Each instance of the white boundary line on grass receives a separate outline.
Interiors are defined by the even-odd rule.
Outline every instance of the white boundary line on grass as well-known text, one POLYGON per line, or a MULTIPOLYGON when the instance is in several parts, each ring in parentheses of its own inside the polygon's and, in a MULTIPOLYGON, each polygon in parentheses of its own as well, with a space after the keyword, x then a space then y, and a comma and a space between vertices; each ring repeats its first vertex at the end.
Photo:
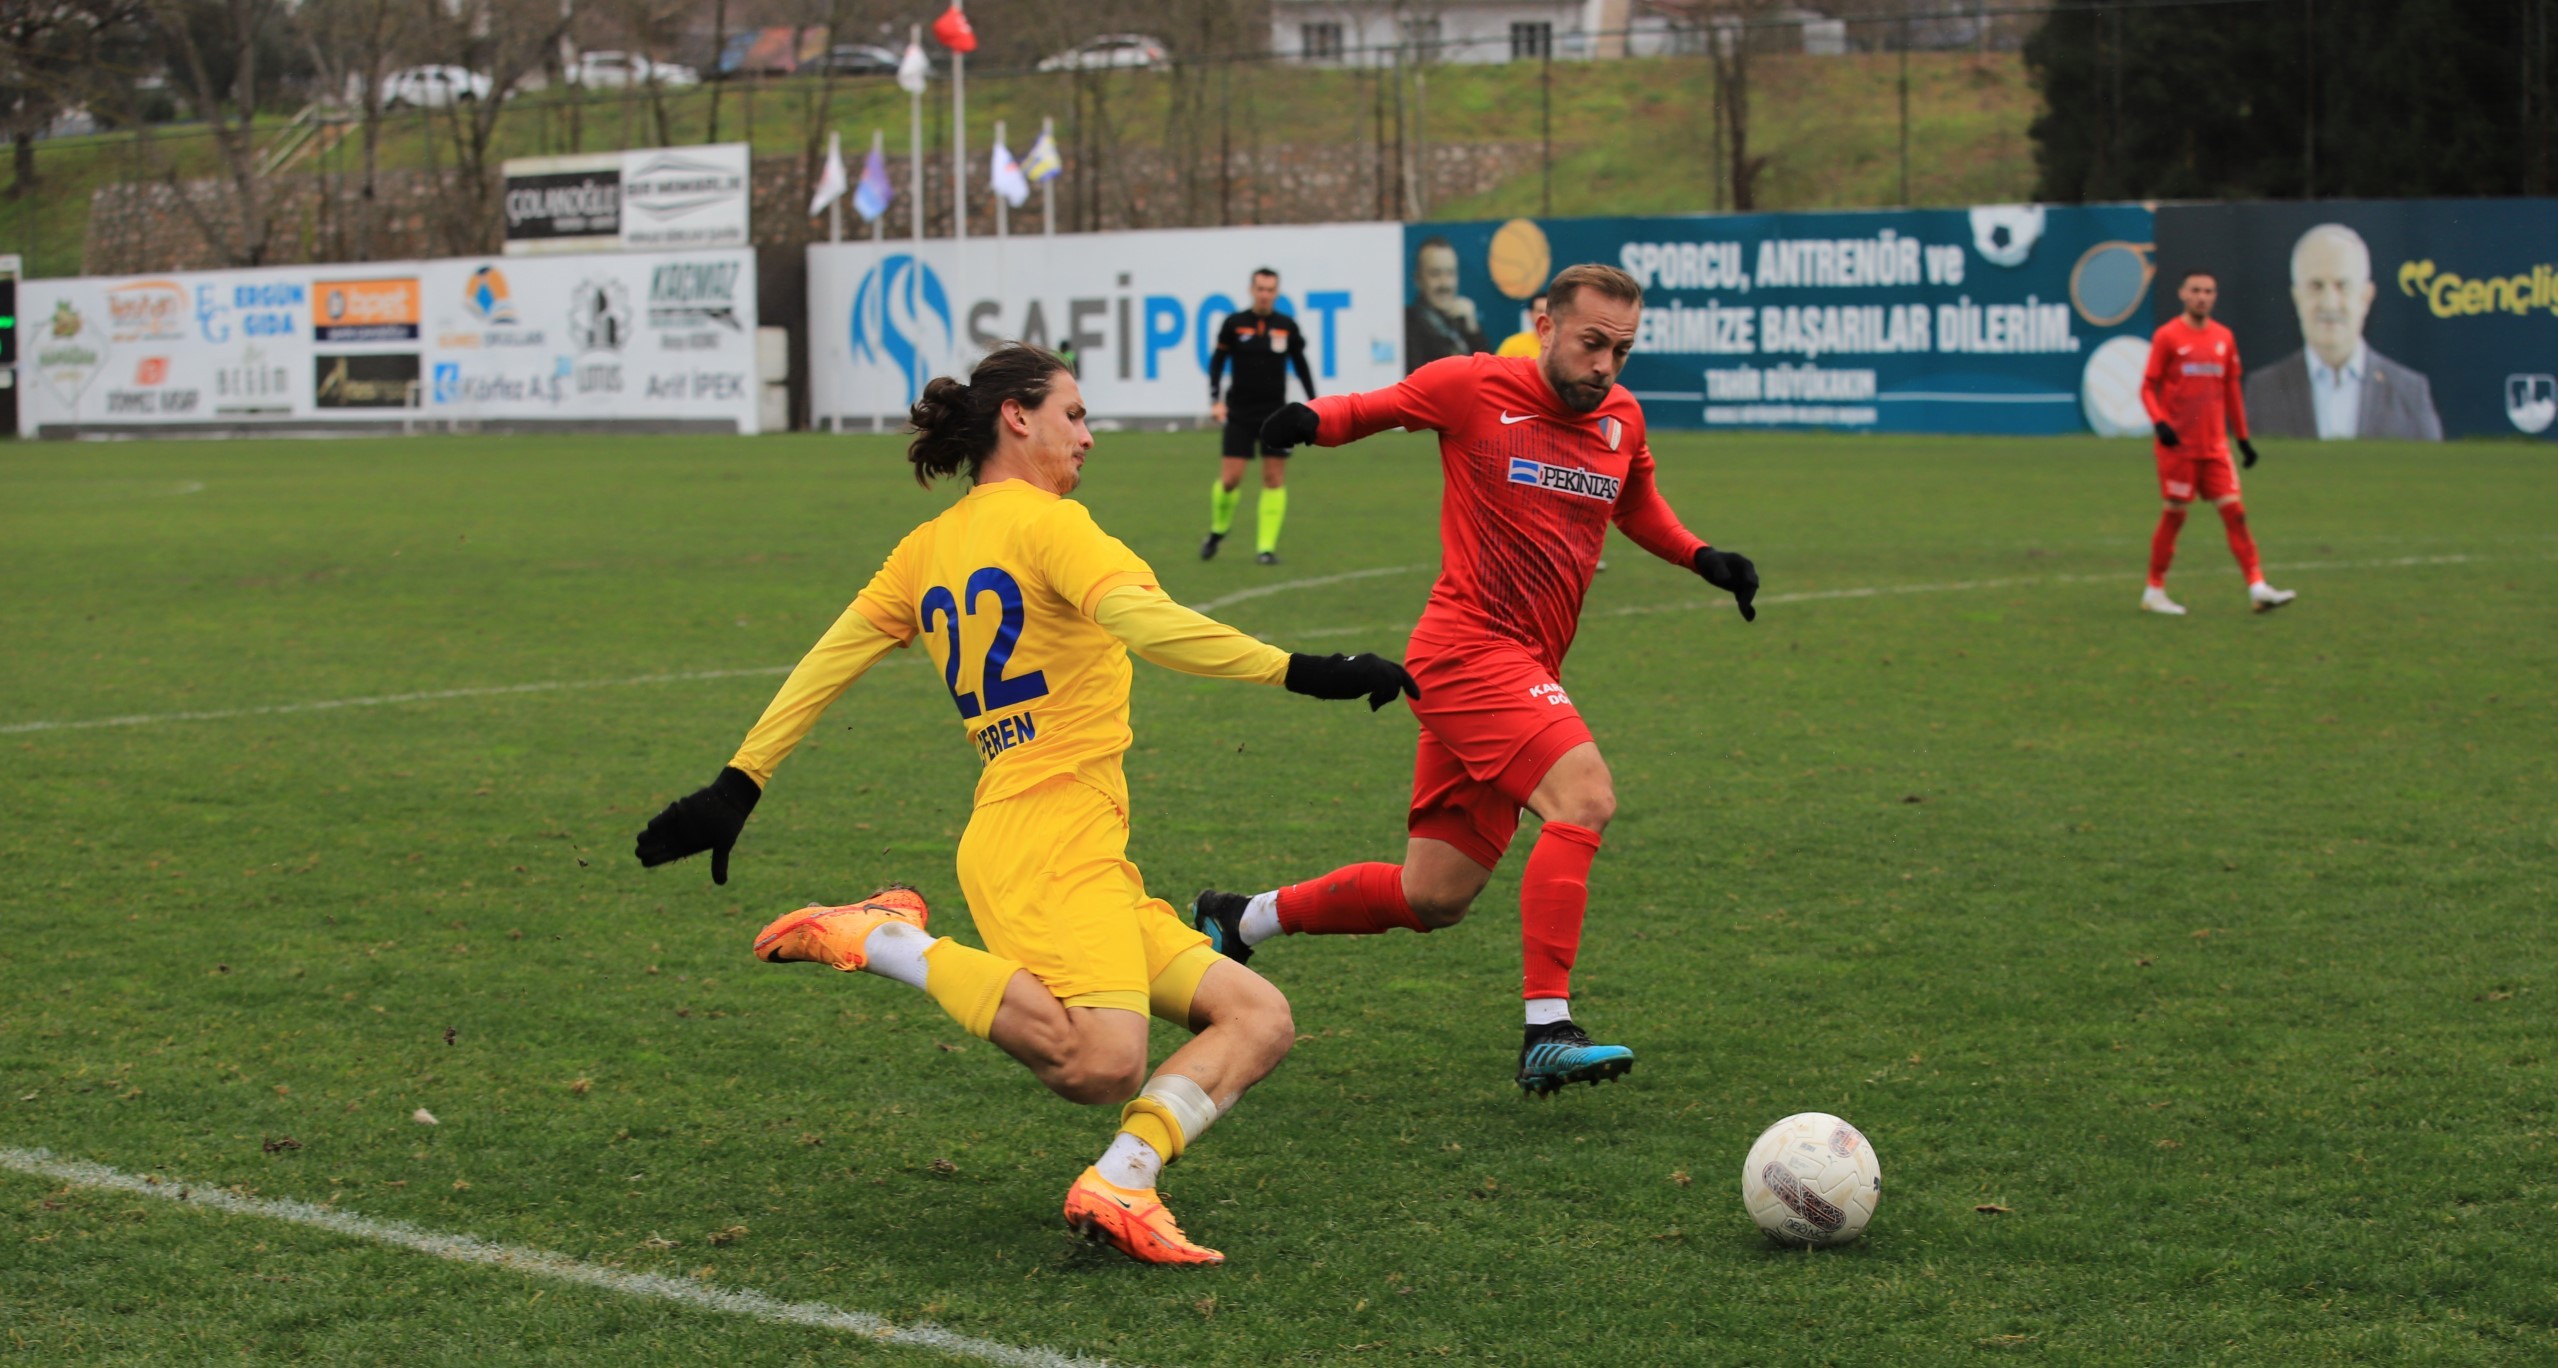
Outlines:
POLYGON ((510 685, 470 687, 230 709, 148 714, 69 721, 39 721, 0 725, 0 735, 145 725, 182 721, 208 721, 472 698, 788 674, 791 666, 763 667, 696 671, 585 681, 549 681, 510 685))
MULTIPOLYGON (((296 714, 411 703, 783 675, 792 665, 678 672, 618 678, 458 688, 239 708, 0 724, 0 736, 296 714)), ((2129 582, 2136 571, 2095 574, 2063 574, 1806 591, 1758 596, 1755 604, 1770 605, 2067 584, 2129 582)), ((1235 603, 1296 590, 1425 571, 1432 567, 1410 565, 1373 568, 1272 583, 1236 591, 1192 606, 1207 613, 1235 603)), ((2554 559, 2462 554, 2436 554, 2377 559, 2291 562, 2264 567, 2275 573, 2452 565, 2510 559, 2554 559)), ((1696 597, 1666 603, 1627 605, 1584 615, 1588 617, 1619 617, 1733 606, 1721 597, 1696 597)), ((1288 633, 1291 638, 1311 639, 1408 630, 1409 622, 1304 629, 1288 633)))
POLYGON ((624 1295, 764 1321, 858 1334, 870 1341, 932 1351, 956 1358, 1016 1368, 1105 1368, 1108 1361, 995 1343, 923 1323, 900 1326, 874 1315, 814 1302, 785 1302, 760 1293, 656 1274, 634 1273, 528 1247, 513 1246, 371 1218, 295 1200, 244 1197, 225 1190, 133 1175, 91 1162, 60 1159, 43 1150, 0 1148, 0 1167, 79 1186, 167 1200, 182 1205, 294 1223, 346 1237, 399 1247, 458 1263, 485 1265, 624 1295))

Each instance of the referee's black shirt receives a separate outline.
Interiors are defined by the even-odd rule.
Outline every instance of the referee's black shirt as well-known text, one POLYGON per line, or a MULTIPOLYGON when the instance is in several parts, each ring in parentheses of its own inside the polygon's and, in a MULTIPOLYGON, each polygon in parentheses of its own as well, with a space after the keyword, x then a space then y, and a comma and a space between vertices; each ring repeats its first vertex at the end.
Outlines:
POLYGON ((1292 364, 1308 399, 1315 397, 1315 387, 1307 357, 1303 331, 1289 314, 1275 311, 1266 315, 1247 310, 1230 314, 1221 325, 1208 368, 1211 402, 1218 400, 1225 369, 1232 363, 1232 386, 1225 396, 1232 410, 1276 409, 1286 401, 1286 369, 1292 364))

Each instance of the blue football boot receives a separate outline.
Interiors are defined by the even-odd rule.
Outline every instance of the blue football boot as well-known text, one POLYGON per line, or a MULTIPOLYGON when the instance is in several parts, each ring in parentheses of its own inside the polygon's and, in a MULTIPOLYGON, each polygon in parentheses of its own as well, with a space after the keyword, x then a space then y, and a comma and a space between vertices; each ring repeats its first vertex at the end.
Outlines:
POLYGON ((1249 963, 1254 949, 1243 941, 1240 929, 1240 920, 1251 901, 1247 896, 1203 889, 1195 896, 1190 909, 1191 924, 1208 937, 1210 948, 1239 964, 1249 963))
POLYGON ((1531 1096, 1549 1095, 1572 1083, 1586 1082, 1595 1084, 1622 1076, 1630 1070, 1634 1062, 1632 1050, 1622 1046, 1597 1044, 1569 1019, 1548 1024, 1527 1026, 1517 1078, 1518 1084, 1531 1096))

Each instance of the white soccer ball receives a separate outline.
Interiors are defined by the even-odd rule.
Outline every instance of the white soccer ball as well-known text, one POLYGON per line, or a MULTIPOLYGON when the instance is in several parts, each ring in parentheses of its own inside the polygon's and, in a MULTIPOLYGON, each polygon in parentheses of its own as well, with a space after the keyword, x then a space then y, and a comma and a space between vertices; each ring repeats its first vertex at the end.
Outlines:
POLYGON ((1755 1222, 1771 1237, 1786 1244, 1814 1247, 1844 1244, 1857 1239, 1869 1224, 1879 1198, 1880 1168, 1872 1146, 1856 1128, 1836 1116, 1815 1112, 1788 1116, 1767 1128, 1750 1149, 1742 1174, 1743 1204, 1755 1222))

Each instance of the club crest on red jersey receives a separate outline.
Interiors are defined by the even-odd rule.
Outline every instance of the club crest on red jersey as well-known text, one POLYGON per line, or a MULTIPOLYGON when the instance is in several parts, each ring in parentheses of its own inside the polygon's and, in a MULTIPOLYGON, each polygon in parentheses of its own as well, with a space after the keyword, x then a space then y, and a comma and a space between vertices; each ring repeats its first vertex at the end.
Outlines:
POLYGON ((1614 417, 1601 417, 1598 423, 1598 433, 1609 451, 1613 452, 1619 449, 1624 429, 1622 422, 1614 417))

